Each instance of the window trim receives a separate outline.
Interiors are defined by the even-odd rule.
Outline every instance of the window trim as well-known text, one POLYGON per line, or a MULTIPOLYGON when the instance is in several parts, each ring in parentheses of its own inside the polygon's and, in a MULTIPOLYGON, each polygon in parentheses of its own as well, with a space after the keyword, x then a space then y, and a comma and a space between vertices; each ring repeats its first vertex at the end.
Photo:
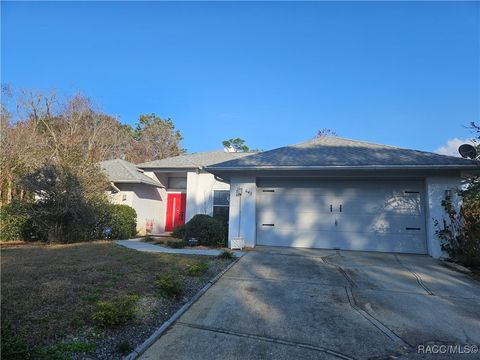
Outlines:
POLYGON ((213 209, 215 207, 229 207, 230 205, 230 190, 222 190, 218 189, 220 190, 213 190, 213 194, 212 205, 213 209), (228 193, 228 204, 215 204, 215 192, 224 192, 228 193))

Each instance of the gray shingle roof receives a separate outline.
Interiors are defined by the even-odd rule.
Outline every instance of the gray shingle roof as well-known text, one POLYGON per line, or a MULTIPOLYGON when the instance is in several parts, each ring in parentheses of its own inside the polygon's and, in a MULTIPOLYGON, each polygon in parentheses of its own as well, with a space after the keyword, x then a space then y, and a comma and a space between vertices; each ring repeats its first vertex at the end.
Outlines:
POLYGON ((219 163, 234 159, 238 159, 255 153, 228 152, 221 150, 216 150, 218 151, 202 152, 167 158, 139 164, 137 166, 141 168, 150 168, 181 169, 200 168, 219 163))
POLYGON ((116 183, 142 183, 158 187, 164 187, 160 182, 153 179, 144 174, 142 170, 138 169, 135 164, 129 162, 121 159, 114 159, 100 162, 100 167, 104 170, 108 177, 109 181, 116 183))
POLYGON ((324 137, 255 154, 239 159, 224 162, 207 168, 209 170, 274 169, 302 168, 341 167, 364 168, 373 167, 427 167, 451 167, 480 168, 480 161, 471 160, 421 151, 407 149, 335 137, 324 137))

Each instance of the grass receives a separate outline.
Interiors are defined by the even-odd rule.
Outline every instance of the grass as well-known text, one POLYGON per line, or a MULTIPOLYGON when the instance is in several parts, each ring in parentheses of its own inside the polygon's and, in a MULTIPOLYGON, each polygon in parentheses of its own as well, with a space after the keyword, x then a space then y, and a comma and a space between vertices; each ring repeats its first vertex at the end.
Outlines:
MULTIPOLYGON (((64 245, 27 245, 2 247, 1 262, 2 323, 8 323, 17 335, 23 338, 30 350, 36 348, 39 353, 46 355, 66 351, 72 351, 72 345, 57 345, 60 337, 74 334, 85 327, 97 327, 94 314, 109 307, 104 304, 115 303, 134 294, 141 297, 154 296, 159 291, 155 286, 156 275, 163 272, 175 273, 180 277, 188 277, 192 267, 204 267, 205 257, 199 256, 185 256, 174 254, 151 254, 123 248, 109 242, 99 242, 64 245)), ((131 319, 129 315, 125 321, 131 319)))
POLYGON ((195 246, 188 246, 188 243, 183 240, 184 239, 179 239, 171 237, 158 237, 148 236, 144 238, 143 237, 142 241, 153 244, 173 248, 178 248, 195 249, 200 250, 213 249, 217 249, 227 251, 231 250, 223 247, 201 245, 195 246))

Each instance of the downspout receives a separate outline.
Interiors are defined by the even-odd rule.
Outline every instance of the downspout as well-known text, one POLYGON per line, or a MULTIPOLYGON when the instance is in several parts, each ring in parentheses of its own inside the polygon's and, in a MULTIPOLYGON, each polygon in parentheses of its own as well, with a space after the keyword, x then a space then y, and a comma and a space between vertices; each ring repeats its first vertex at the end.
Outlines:
POLYGON ((117 187, 115 186, 114 182, 110 182, 111 187, 117 192, 121 192, 121 190, 117 187))

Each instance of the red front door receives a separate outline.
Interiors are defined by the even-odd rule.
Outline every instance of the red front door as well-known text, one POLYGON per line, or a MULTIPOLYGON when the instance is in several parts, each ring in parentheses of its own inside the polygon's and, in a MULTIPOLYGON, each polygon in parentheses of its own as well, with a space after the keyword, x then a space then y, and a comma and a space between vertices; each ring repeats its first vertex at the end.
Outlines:
POLYGON ((165 231, 168 232, 172 231, 174 228, 185 223, 186 196, 186 194, 167 194, 167 205, 166 216, 165 231))

